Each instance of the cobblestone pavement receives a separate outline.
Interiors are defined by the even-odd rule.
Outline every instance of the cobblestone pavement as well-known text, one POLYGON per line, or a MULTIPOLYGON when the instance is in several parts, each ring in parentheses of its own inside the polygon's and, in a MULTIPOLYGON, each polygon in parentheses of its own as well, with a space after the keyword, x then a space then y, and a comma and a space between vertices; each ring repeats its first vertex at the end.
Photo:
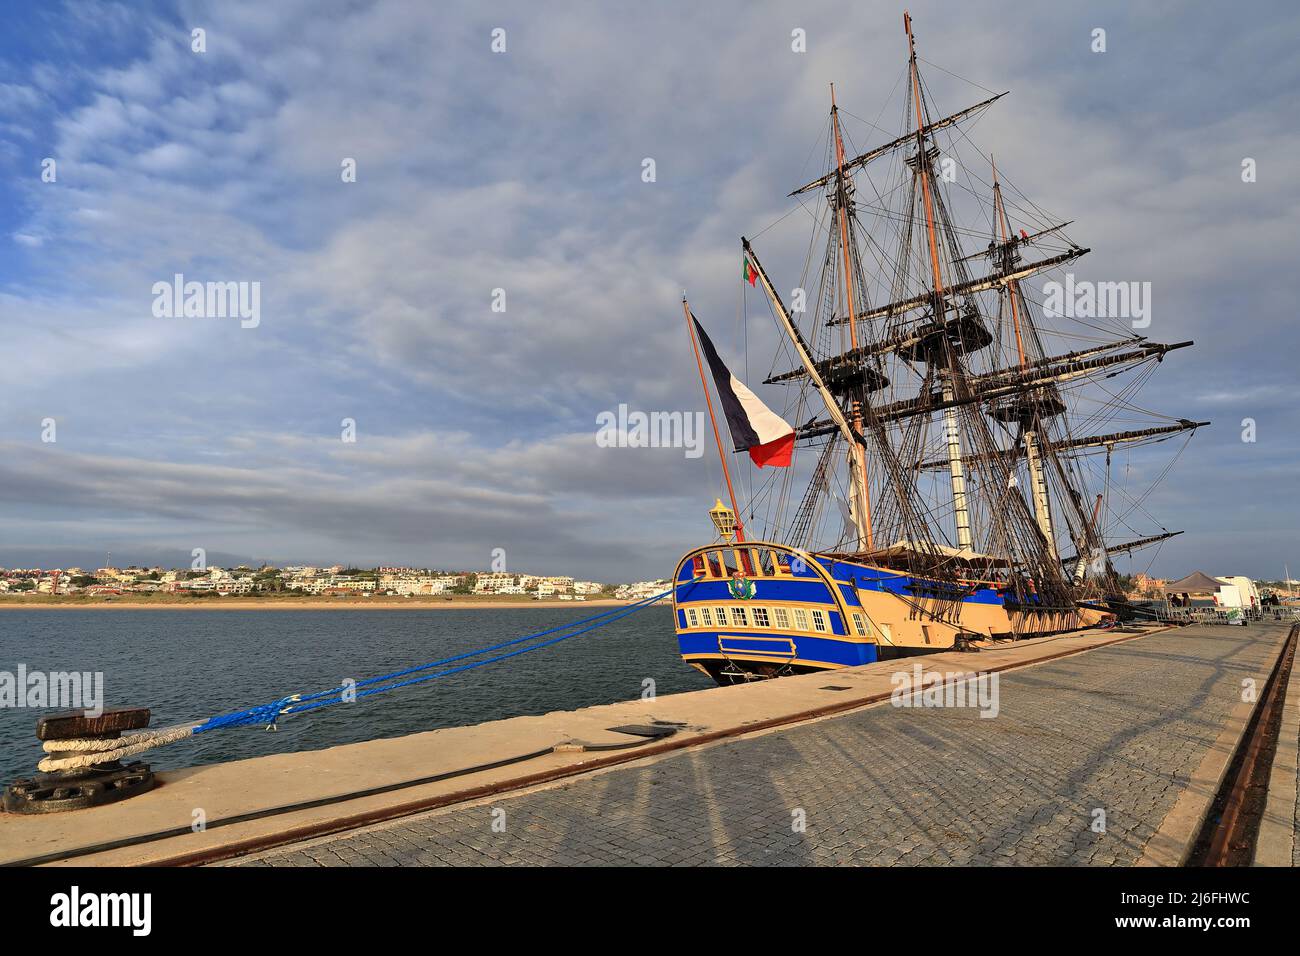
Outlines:
POLYGON ((880 706, 772 733, 685 751, 512 796, 440 810, 242 858, 236 865, 922 865, 1132 865, 1175 801, 1240 696, 1243 679, 1253 678, 1262 686, 1278 646, 1260 626, 1173 631, 1000 675, 1000 713, 990 720, 973 709, 880 706), (1104 811, 1104 833, 1092 829, 1104 811))
MULTIPOLYGON (((1297 777, 1296 792, 1297 798, 1293 818, 1293 832, 1294 836, 1292 846, 1292 866, 1300 868, 1300 761, 1297 765, 1297 777)), ((1293 664, 1289 681, 1300 681, 1300 672, 1293 664)), ((1279 747, 1288 743, 1292 746, 1300 746, 1300 741, 1279 742, 1279 747)))

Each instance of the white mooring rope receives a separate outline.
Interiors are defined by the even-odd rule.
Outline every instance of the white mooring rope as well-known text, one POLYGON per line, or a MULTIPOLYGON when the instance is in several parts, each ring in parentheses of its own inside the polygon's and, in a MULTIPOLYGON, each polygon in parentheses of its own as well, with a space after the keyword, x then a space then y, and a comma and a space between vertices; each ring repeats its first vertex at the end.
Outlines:
POLYGON ((191 736, 197 724, 186 724, 172 727, 143 731, 112 739, 92 738, 81 738, 47 741, 43 742, 43 749, 48 753, 80 752, 78 756, 46 757, 38 762, 38 771, 49 772, 81 769, 129 757, 153 748, 191 736))

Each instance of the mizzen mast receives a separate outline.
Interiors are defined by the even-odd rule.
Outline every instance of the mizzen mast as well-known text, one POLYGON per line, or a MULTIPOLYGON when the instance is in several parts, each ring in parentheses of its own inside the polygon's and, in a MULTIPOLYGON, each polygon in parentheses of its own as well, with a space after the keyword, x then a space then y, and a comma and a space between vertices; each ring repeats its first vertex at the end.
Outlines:
MULTIPOLYGON (((1058 399, 1054 405, 1047 405, 1041 401, 1022 402, 1016 409, 1030 477, 1031 495, 1035 519, 1044 538, 1048 554, 1053 560, 1059 556, 1039 444, 1039 413, 1060 406, 1058 399)), ((1000 240, 999 252, 1004 261, 1000 263, 1004 272, 1011 272, 1014 267, 1013 257, 1018 257, 1010 236, 1010 223, 1003 202, 995 161, 991 160, 993 183, 994 216, 1000 240)), ((1028 365, 1020 319, 1020 292, 1018 280, 1010 279, 1005 286, 1011 309, 1016 346, 1021 369, 1028 365)))

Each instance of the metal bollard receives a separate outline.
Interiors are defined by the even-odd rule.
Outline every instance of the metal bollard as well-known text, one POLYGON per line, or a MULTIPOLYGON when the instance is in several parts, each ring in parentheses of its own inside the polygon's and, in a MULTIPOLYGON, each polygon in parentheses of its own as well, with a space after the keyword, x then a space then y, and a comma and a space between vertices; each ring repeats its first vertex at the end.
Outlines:
MULTIPOLYGON (((147 792, 155 786, 154 776, 148 764, 137 761, 124 764, 115 760, 76 770, 41 772, 32 777, 19 780, 5 788, 2 805, 4 812, 26 814, 59 812, 108 804, 147 792)), ((148 708, 123 708, 103 711, 98 717, 90 717, 80 712, 63 713, 42 718, 37 722, 36 737, 42 741, 76 738, 115 739, 124 731, 142 730, 149 725, 151 713, 148 708)), ((55 758, 73 756, 81 752, 54 752, 50 756, 55 758)))

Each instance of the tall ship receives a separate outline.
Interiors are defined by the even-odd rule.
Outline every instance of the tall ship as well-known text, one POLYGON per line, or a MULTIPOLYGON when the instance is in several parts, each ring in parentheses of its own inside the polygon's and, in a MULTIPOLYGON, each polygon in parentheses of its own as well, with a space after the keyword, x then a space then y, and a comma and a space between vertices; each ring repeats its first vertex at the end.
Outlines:
MULTIPOLYGON (((1109 624, 1130 614, 1111 558, 1175 536, 1144 510, 1148 494, 1121 461, 1131 449, 1166 441, 1180 453, 1201 422, 1160 415, 1137 404, 1137 392, 1166 355, 1193 342, 1158 343, 1137 332, 1149 324, 1138 283, 1076 283, 1069 267, 1089 251, 1067 237, 1069 225, 1031 202, 1002 173, 1001 157, 977 150, 971 136, 977 121, 1005 92, 945 116, 935 111, 920 67, 910 17, 903 15, 909 55, 899 82, 904 109, 898 137, 860 152, 851 149, 832 85, 820 175, 789 193, 814 226, 802 277, 786 302, 751 240, 741 238, 742 319, 755 307, 772 314, 777 343, 764 384, 785 386, 785 407, 775 411, 734 375, 683 297, 683 309, 724 470, 711 515, 717 537, 682 556, 672 582, 675 624, 682 658, 720 683, 762 679, 1109 624), (751 460, 734 474, 730 458, 741 451, 751 460)), ((1151 487, 1144 457, 1137 473, 1151 487)))

